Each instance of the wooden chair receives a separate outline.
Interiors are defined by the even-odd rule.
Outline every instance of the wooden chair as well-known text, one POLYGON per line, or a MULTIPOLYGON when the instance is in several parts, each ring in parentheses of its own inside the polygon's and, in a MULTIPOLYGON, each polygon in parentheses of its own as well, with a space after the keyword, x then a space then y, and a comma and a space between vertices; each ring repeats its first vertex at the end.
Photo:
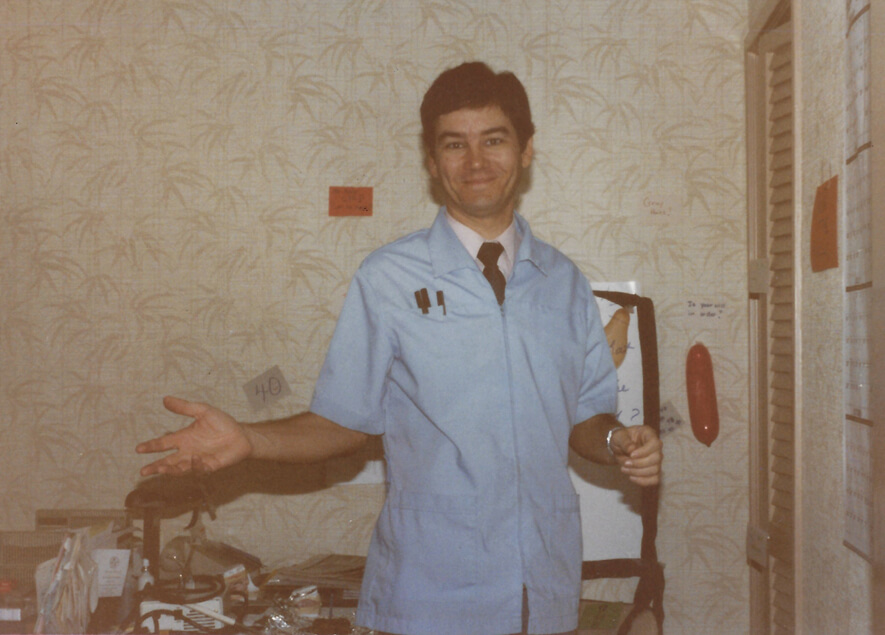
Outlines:
MULTIPOLYGON (((617 626, 618 635, 629 634, 636 618, 648 610, 654 617, 658 632, 662 634, 664 621, 663 598, 665 583, 663 564, 659 562, 656 549, 657 522, 659 499, 659 485, 641 488, 640 512, 642 528, 640 557, 584 561, 582 567, 582 580, 609 578, 638 578, 632 606, 617 626)), ((595 295, 624 307, 634 307, 637 314, 640 348, 642 356, 643 398, 643 423, 660 432, 660 401, 656 328, 653 302, 649 298, 627 293, 611 291, 596 291, 595 295)))

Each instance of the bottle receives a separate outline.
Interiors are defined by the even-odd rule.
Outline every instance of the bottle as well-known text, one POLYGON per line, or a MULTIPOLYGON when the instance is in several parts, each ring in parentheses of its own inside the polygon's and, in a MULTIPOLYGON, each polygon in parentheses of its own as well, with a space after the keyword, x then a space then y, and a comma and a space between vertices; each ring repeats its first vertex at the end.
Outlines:
POLYGON ((142 570, 138 578, 137 586, 138 592, 144 592, 148 587, 152 587, 155 582, 153 575, 149 572, 149 560, 144 557, 142 570))
POLYGON ((136 568, 136 564, 141 560, 141 555, 134 548, 131 553, 131 557, 127 571, 121 598, 120 606, 117 617, 117 624, 123 624, 129 618, 134 606, 136 597, 137 581, 140 571, 136 568))

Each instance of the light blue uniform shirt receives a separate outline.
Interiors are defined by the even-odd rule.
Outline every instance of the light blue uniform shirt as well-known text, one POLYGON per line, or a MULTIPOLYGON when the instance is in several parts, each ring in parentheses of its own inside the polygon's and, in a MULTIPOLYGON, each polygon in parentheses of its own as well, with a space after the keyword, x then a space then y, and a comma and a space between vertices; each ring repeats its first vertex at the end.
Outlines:
POLYGON ((358 623, 374 629, 414 635, 485 635, 520 632, 523 584, 527 588, 531 633, 563 632, 577 627, 582 549, 578 499, 567 471, 569 434, 574 425, 596 414, 616 412, 616 375, 591 288, 577 267, 556 249, 534 238, 524 218, 515 218, 522 237, 502 307, 498 305, 492 289, 448 223, 443 208, 431 228, 417 232, 381 248, 368 256, 353 278, 309 410, 347 427, 384 437, 389 491, 372 537, 357 616, 358 623), (417 304, 415 292, 426 288, 431 304, 426 313, 417 304), (443 293, 444 306, 437 303, 437 290, 443 293))

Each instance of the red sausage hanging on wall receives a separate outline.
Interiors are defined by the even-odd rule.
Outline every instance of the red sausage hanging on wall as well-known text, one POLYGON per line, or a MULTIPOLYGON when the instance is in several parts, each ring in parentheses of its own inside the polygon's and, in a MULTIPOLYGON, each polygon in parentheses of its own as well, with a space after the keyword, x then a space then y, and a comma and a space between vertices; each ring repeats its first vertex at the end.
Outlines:
POLYGON ((686 362, 686 375, 687 393, 692 431, 697 439, 709 447, 717 437, 719 432, 719 421, 717 401, 711 357, 707 348, 701 343, 696 343, 689 350, 686 362))

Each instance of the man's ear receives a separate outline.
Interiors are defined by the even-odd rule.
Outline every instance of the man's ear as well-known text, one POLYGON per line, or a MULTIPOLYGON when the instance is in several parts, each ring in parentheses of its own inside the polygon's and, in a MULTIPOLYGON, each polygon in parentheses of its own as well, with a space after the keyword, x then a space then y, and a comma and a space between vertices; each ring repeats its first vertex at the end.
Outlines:
POLYGON ((532 162, 533 156, 533 135, 527 141, 524 149, 521 154, 521 163, 523 168, 528 168, 532 162))
POLYGON ((433 156, 431 151, 427 150, 426 149, 425 154, 426 159, 425 160, 426 167, 428 171, 433 179, 438 179, 438 167, 436 162, 433 156))

